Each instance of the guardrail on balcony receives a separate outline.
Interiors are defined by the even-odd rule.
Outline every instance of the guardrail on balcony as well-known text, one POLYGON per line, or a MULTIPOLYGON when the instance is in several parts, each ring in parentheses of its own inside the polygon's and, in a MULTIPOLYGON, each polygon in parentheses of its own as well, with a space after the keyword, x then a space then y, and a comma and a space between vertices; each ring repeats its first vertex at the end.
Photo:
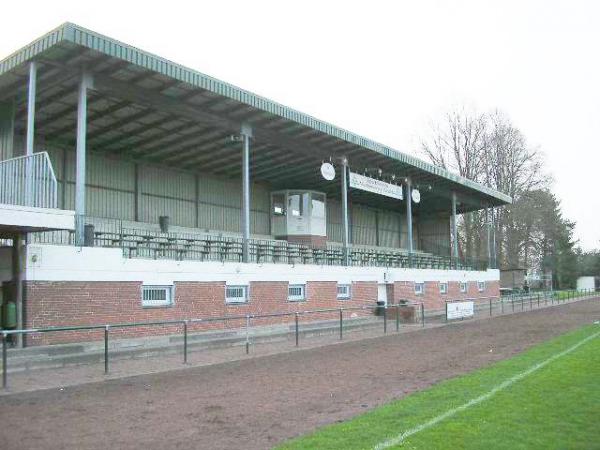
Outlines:
MULTIPOLYGON (((87 245, 91 246, 121 248, 125 257, 130 258, 232 262, 241 262, 243 240, 239 237, 187 232, 170 232, 166 233, 125 223, 119 219, 96 219, 88 217, 85 223, 94 226, 86 231, 87 245)), ((378 247, 350 246, 349 266, 358 266, 455 270, 474 270, 485 271, 488 267, 488 260, 461 257, 455 258, 445 255, 416 251, 409 254, 406 250, 378 247)), ((262 264, 267 263, 327 265, 344 265, 344 252, 340 245, 329 243, 324 247, 316 247, 274 239, 250 239, 250 262, 262 264)), ((75 245, 73 232, 55 232, 37 233, 32 238, 34 243, 43 243, 67 245, 75 245)))
POLYGON ((41 152, 30 155, 18 157, 0 161, 0 203, 5 204, 45 208, 57 208, 57 180, 49 157, 47 152, 41 152))

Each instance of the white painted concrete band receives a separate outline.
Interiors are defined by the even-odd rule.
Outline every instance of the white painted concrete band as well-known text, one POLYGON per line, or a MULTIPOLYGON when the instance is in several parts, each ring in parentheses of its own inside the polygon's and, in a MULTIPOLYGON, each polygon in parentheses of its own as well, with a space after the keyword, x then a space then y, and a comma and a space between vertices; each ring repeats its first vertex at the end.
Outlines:
POLYGON ((436 281, 499 281, 499 270, 475 271, 464 271, 421 269, 389 269, 378 267, 350 267, 336 266, 272 264, 247 264, 231 262, 215 262, 159 260, 123 257, 121 250, 116 248, 103 248, 44 245, 28 245, 26 279, 33 281, 141 281, 147 284, 169 285, 176 281, 221 281, 230 284, 246 284, 252 281, 287 281, 300 284, 309 281, 335 281, 341 283, 348 283, 359 281, 373 281, 379 283, 399 281, 417 282, 436 281))

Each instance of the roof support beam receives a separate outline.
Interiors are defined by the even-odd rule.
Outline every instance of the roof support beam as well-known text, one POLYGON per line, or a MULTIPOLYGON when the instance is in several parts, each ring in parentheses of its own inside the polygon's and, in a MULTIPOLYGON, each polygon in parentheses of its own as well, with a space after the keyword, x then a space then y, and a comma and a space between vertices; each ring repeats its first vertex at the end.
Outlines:
POLYGON ((29 65, 28 97, 27 110, 27 121, 26 144, 26 155, 32 155, 34 151, 34 137, 36 97, 37 77, 37 63, 33 60, 29 65))
POLYGON ((77 246, 84 246, 84 224, 86 211, 85 198, 86 168, 86 151, 87 117, 87 97, 88 89, 92 87, 92 78, 90 74, 84 72, 81 76, 78 93, 77 130, 76 161, 75 211, 76 217, 75 242, 77 246))

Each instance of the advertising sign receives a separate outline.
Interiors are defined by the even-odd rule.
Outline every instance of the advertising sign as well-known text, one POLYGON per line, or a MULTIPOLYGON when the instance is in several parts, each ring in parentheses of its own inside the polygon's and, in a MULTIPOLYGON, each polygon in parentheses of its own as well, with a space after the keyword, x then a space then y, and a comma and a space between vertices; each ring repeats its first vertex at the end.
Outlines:
POLYGON ((446 304, 447 319, 460 319, 469 317, 473 317, 474 313, 474 301, 466 301, 464 302, 451 302, 446 304))
POLYGON ((351 188, 359 189, 381 195, 402 200, 403 198, 403 190, 401 185, 396 185, 372 178, 361 175, 356 173, 350 172, 349 182, 351 188))

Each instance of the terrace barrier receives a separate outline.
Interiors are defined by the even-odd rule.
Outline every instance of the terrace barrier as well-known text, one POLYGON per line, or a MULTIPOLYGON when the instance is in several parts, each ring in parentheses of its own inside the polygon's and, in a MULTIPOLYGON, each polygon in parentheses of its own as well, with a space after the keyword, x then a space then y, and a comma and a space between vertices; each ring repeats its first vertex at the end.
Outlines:
POLYGON ((188 356, 188 328, 194 324, 202 324, 235 320, 245 321, 245 353, 249 354, 251 345, 250 332, 251 320, 281 317, 294 317, 294 343, 297 348, 300 344, 300 316, 309 316, 313 314, 334 313, 338 315, 339 341, 344 339, 344 313, 355 311, 379 311, 383 309, 382 319, 384 335, 388 332, 388 310, 395 309, 395 326, 396 332, 400 332, 400 308, 415 308, 414 322, 425 328, 425 312, 423 303, 407 303, 398 305, 382 306, 369 306, 338 308, 308 310, 293 312, 279 312, 264 314, 231 315, 227 316, 184 319, 164 321, 137 322, 75 326, 55 327, 15 330, 2 330, 2 386, 5 390, 8 386, 8 337, 12 335, 27 335, 35 333, 54 333, 90 330, 103 330, 104 338, 104 373, 109 374, 109 339, 111 330, 139 327, 177 325, 181 326, 183 341, 183 364, 187 364, 188 356))
MULTIPOLYGON (((165 233, 150 229, 136 228, 119 220, 89 218, 88 222, 94 227, 87 237, 87 245, 122 249, 125 258, 167 259, 179 261, 191 260, 198 261, 242 262, 243 239, 231 236, 173 231, 165 233)), ((399 249, 353 245, 349 248, 349 266, 361 266, 455 270, 486 270, 488 266, 487 260, 462 257, 456 258, 442 254, 434 254, 421 251, 409 252, 399 249)), ((329 243, 324 247, 316 247, 279 240, 269 239, 251 239, 249 243, 250 262, 261 264, 266 263, 330 265, 344 265, 345 260, 343 246, 329 243)), ((33 242, 69 245, 74 245, 73 234, 65 231, 37 233, 33 242)))
POLYGON ((57 182, 51 162, 47 152, 41 152, 30 155, 18 157, 0 161, 0 203, 4 204, 44 208, 57 208, 57 182))

